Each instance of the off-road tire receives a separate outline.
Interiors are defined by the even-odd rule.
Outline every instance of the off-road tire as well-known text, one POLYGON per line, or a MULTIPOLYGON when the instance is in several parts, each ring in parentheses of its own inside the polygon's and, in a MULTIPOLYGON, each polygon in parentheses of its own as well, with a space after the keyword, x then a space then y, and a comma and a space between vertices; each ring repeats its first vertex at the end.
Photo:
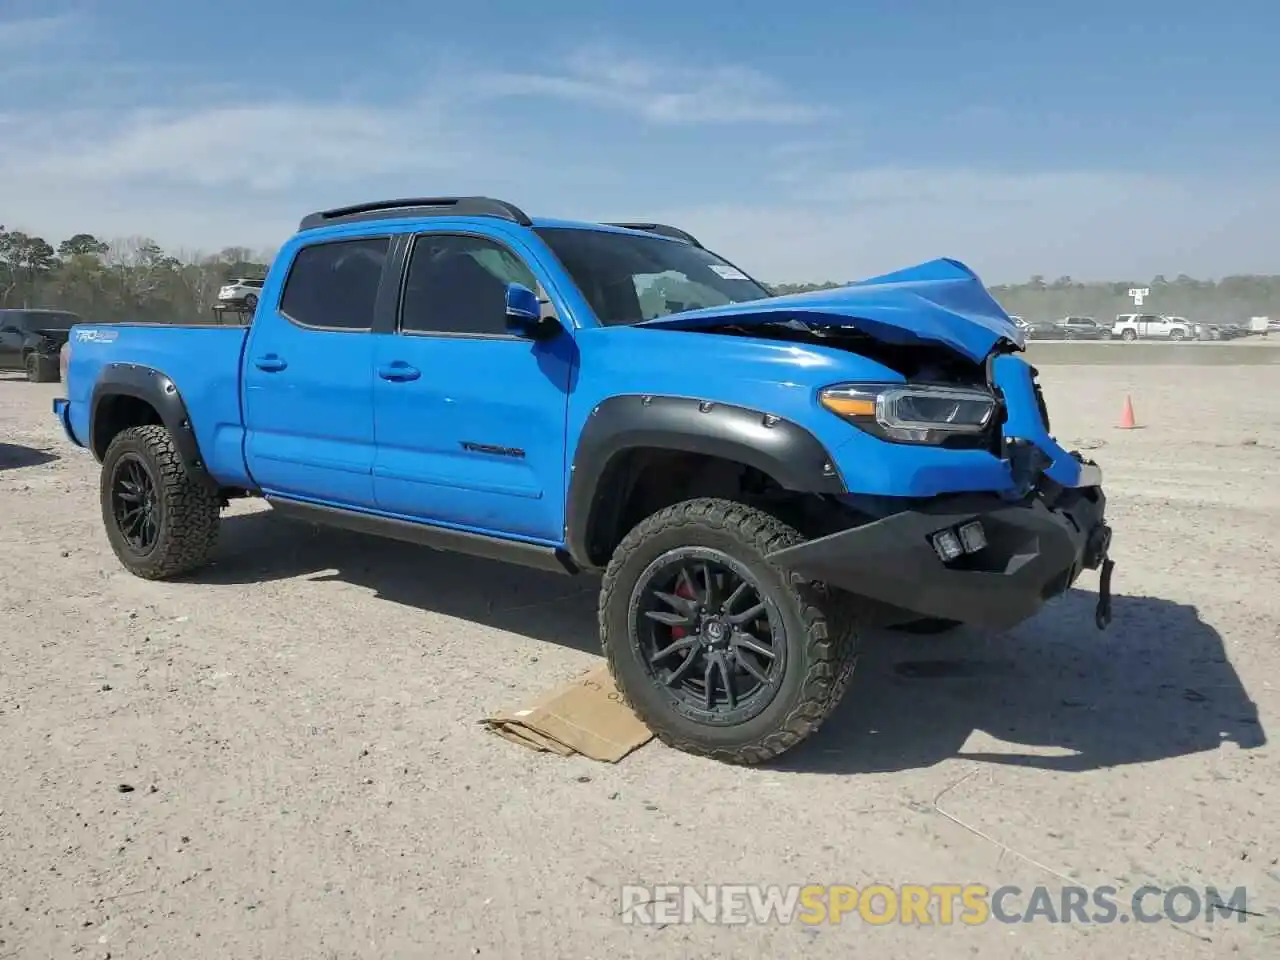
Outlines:
POLYGON ((857 625, 849 606, 823 585, 782 569, 767 559, 770 553, 805 540, 795 529, 761 510, 722 499, 701 498, 678 503, 655 513, 630 530, 616 549, 603 576, 598 611, 602 643, 609 668, 624 701, 664 744, 684 752, 736 764, 757 764, 773 759, 815 733, 849 687, 857 656, 857 625), (645 568, 669 551, 687 547, 711 547, 734 559, 750 572, 780 612, 786 646, 786 665, 774 697, 759 714, 731 727, 700 723, 679 713, 644 663, 631 635, 631 597, 645 568))
POLYGON ((36 353, 29 353, 24 362, 27 380, 34 383, 49 383, 56 382, 60 379, 59 372, 59 366, 57 358, 49 358, 36 353))
POLYGON ((964 625, 959 621, 941 618, 923 618, 895 625, 891 629, 895 631, 915 635, 927 635, 931 636, 951 633, 964 625))
POLYGON ((206 564, 217 543, 221 504, 216 492, 189 473, 167 429, 159 424, 128 428, 116 435, 109 445, 103 458, 100 483, 100 497, 103 520, 114 553, 129 572, 143 579, 158 580, 173 578, 200 568, 206 564), (144 553, 134 551, 116 522, 112 506, 112 481, 117 464, 127 453, 141 461, 155 488, 159 514, 159 531, 154 545, 144 553))

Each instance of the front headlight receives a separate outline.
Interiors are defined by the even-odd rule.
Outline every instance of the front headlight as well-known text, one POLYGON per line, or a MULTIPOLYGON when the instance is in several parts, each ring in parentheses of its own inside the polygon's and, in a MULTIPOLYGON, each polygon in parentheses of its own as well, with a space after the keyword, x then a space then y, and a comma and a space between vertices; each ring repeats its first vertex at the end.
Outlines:
POLYGON ((940 445, 952 437, 980 435, 987 430, 996 411, 996 399, 990 392, 982 389, 925 384, 888 384, 859 383, 834 385, 819 391, 819 401, 822 406, 868 432, 890 441, 940 445))

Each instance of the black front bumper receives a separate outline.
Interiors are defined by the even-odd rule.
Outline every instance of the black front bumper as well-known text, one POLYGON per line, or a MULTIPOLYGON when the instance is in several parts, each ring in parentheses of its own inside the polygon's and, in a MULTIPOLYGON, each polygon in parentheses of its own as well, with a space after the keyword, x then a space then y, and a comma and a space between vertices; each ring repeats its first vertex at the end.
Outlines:
MULTIPOLYGON (((1050 495, 1040 492, 1014 505, 990 495, 959 496, 929 502, 870 523, 778 551, 769 558, 785 568, 871 600, 901 614, 898 619, 939 618, 1004 630, 1034 615, 1046 601, 1065 592, 1085 569, 1103 568, 1108 582, 1110 530, 1105 521, 1105 496, 1100 486, 1075 489, 1058 488, 1050 495), (932 545, 930 535, 975 520, 981 521, 988 545, 945 564, 932 545)), ((1105 625, 1100 601, 1098 619, 1100 627, 1105 625)))

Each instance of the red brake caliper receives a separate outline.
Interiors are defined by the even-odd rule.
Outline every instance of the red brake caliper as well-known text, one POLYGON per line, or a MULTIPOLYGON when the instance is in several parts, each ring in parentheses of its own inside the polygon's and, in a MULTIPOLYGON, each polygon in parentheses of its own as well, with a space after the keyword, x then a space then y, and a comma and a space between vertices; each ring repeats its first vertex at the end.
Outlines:
MULTIPOLYGON (((696 600, 697 598, 693 590, 691 585, 682 578, 675 590, 675 595, 685 599, 696 600)), ((672 640, 678 640, 683 638, 689 633, 684 627, 674 626, 671 629, 672 640)))

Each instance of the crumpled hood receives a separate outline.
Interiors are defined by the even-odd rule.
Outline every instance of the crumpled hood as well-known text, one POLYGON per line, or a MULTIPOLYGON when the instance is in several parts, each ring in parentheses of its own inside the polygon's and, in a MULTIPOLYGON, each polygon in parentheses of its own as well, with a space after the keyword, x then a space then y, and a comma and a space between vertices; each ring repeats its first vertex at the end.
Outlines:
POLYGON ((775 297, 677 313, 640 323, 634 326, 674 329, 705 329, 730 323, 743 326, 782 321, 793 316, 815 325, 850 326, 888 343, 903 344, 924 341, 943 344, 976 362, 982 363, 997 343, 1003 339, 1024 348, 1023 334, 990 294, 975 273, 958 260, 937 259, 910 268, 831 289, 775 297))

